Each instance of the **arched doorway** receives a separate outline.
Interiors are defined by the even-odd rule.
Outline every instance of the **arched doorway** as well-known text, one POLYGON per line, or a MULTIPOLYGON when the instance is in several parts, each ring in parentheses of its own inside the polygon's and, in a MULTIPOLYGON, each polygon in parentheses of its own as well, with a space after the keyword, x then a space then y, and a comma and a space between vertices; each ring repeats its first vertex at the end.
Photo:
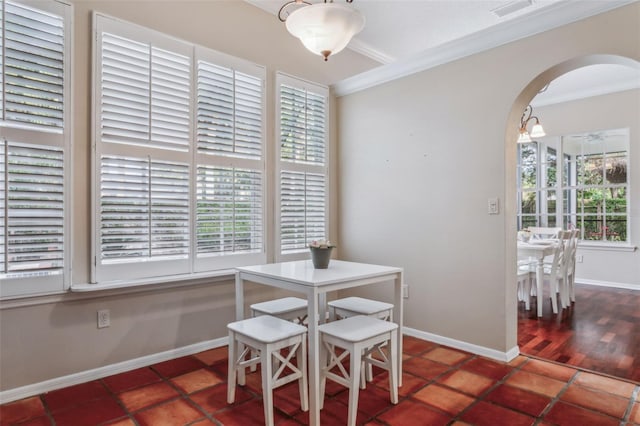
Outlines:
MULTIPOLYGON (((534 99, 538 92, 558 77, 575 70, 592 65, 608 64, 629 67, 640 72, 640 62, 629 58, 613 55, 590 55, 569 60, 552 67, 536 76, 522 91, 518 96, 511 110, 505 143, 506 161, 507 166, 506 177, 506 195, 507 205, 513 207, 513 212, 509 212, 509 217, 514 219, 508 222, 506 231, 507 239, 507 265, 515 265, 515 248, 511 252, 509 245, 516 240, 515 210, 516 202, 516 156, 515 142, 517 138, 517 129, 520 116, 525 107, 534 99), (513 256, 513 261, 509 257, 509 251, 513 256)), ((637 149, 632 150, 636 164, 638 156, 637 149)), ((638 245, 639 240, 636 235, 631 244, 638 245)), ((508 301, 516 304, 515 296, 508 301)), ((545 303, 549 300, 538 300, 538 303, 545 303)), ((508 283, 515 282, 508 277, 508 283)), ((517 306, 516 313, 514 321, 517 321, 517 306)), ((637 203, 637 200, 631 200, 631 203, 637 203)))

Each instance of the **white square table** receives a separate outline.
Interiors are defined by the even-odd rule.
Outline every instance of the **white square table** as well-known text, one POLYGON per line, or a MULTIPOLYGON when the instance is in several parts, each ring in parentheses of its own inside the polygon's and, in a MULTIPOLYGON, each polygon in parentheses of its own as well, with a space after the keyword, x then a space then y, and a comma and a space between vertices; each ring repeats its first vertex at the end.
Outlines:
POLYGON ((399 325, 398 356, 399 385, 402 385, 402 333, 403 311, 402 284, 402 268, 334 260, 330 262, 328 269, 315 269, 309 260, 241 267, 237 267, 235 287, 236 305, 236 320, 245 319, 244 306, 244 282, 248 281, 301 293, 306 294, 308 302, 309 376, 309 391, 310 403, 309 410, 310 425, 315 426, 320 424, 320 399, 324 396, 319 394, 320 373, 319 358, 319 335, 318 328, 319 322, 324 322, 327 292, 385 282, 394 283, 394 305, 393 320, 399 325))

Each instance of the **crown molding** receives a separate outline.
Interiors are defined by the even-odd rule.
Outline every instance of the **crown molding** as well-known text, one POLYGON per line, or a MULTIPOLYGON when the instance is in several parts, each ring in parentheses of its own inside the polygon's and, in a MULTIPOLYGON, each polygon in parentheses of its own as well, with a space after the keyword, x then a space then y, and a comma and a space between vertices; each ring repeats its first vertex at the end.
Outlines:
POLYGON ((535 11, 525 16, 518 17, 500 24, 424 51, 411 57, 373 69, 335 83, 332 87, 337 97, 354 93, 456 60, 571 23, 591 17, 638 1, 639 0, 577 1, 565 0, 535 11))
POLYGON ((397 60, 397 58, 386 54, 381 51, 374 48, 370 45, 361 41, 356 39, 352 39, 347 48, 358 53, 368 57, 382 64, 391 64, 397 60))

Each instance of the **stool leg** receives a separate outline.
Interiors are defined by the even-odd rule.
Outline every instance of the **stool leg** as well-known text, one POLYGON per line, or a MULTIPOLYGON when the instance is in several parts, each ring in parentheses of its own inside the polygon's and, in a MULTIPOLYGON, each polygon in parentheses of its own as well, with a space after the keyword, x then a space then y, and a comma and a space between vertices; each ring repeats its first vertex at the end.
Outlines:
POLYGON ((301 405, 301 410, 305 412, 309 410, 308 386, 307 377, 307 365, 306 342, 304 334, 301 338, 301 342, 297 350, 297 365, 300 370, 302 374, 301 378, 298 380, 299 384, 299 389, 301 405))
POLYGON ((397 343, 398 335, 397 330, 393 329, 391 333, 389 345, 390 356, 388 358, 388 363, 390 363, 389 375, 390 397, 393 404, 398 404, 398 362, 397 362, 399 354, 397 352, 397 343))
POLYGON ((320 382, 319 395, 320 399, 319 404, 319 410, 323 409, 324 401, 325 397, 326 383, 326 376, 328 361, 328 352, 327 343, 324 342, 322 334, 320 336, 319 360, 320 376, 320 382))
POLYGON ((361 376, 360 374, 362 361, 361 360, 363 348, 359 345, 353 345, 349 348, 350 352, 350 379, 349 394, 348 417, 347 425, 352 426, 356 426, 357 411, 359 391, 359 383, 361 376))
POLYGON ((228 363, 227 402, 230 404, 235 401, 236 373, 237 369, 236 362, 236 352, 237 344, 235 338, 235 333, 229 330, 228 345, 228 363))
POLYGON ((265 426, 274 426, 273 411, 273 372, 271 358, 271 347, 267 343, 266 347, 261 348, 262 385, 265 422, 265 426))

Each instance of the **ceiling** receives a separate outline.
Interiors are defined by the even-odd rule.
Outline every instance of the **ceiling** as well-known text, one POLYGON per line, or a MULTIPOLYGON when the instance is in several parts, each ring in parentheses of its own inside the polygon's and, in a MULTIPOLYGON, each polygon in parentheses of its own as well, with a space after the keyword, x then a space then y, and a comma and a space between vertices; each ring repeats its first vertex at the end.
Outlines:
MULTIPOLYGON (((565 0, 355 0, 349 5, 364 14, 366 22, 364 29, 352 39, 348 48, 364 55, 384 65, 398 63, 441 51, 449 46, 456 47, 467 42, 479 51, 485 48, 477 41, 488 37, 498 38, 501 44, 520 38, 517 28, 530 25, 532 21, 550 24, 541 26, 541 31, 589 16, 587 10, 598 13, 638 0, 583 0, 570 2, 565 0)), ((569 73, 554 81, 545 92, 537 96, 534 102, 541 105, 632 88, 640 88, 640 70, 617 65, 598 65, 583 68, 569 73)), ((284 4, 285 0, 245 0, 249 3, 275 15, 284 4)), ((307 0, 317 4, 320 0, 307 0)))

